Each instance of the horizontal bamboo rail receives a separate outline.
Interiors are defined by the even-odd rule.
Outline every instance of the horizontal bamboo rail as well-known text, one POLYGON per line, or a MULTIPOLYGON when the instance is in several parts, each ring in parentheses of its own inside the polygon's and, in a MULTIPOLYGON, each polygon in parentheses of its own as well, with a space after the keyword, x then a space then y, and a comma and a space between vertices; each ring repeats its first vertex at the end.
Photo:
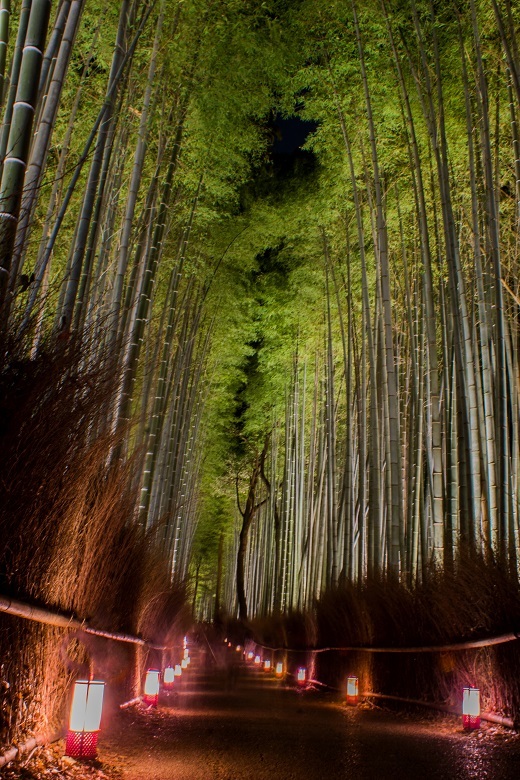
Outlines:
POLYGON ((8 764, 22 755, 33 752, 37 748, 58 740, 63 736, 63 732, 59 732, 52 734, 43 734, 30 738, 24 743, 10 748, 0 756, 0 768, 8 764))
MULTIPOLYGON (((366 698, 374 698, 385 699, 408 704, 415 705, 437 710, 449 714, 458 716, 462 715, 461 709, 453 706, 400 697, 396 696, 369 692, 365 692, 361 695, 366 698)), ((492 713, 486 712, 482 712, 479 717, 485 721, 494 723, 512 729, 516 726, 512 719, 492 713)))
POLYGON ((92 627, 86 621, 64 615, 45 608, 29 605, 15 599, 0 596, 0 611, 9 614, 26 619, 61 628, 78 630, 88 634, 97 636, 115 641, 128 643, 147 647, 158 650, 166 650, 167 646, 155 644, 143 638, 124 633, 106 631, 92 627))
MULTIPOLYGON (((384 694, 366 691, 361 694, 362 697, 367 698, 385 699, 407 704, 419 706, 440 711, 455 716, 462 716, 461 708, 450 705, 406 698, 388 694, 384 694)), ((507 728, 513 729, 515 726, 513 719, 490 712, 481 712, 480 716, 482 720, 500 725, 507 728)), ((345 693, 342 689, 331 686, 315 679, 311 679, 309 682, 339 693, 345 693)))
POLYGON ((424 653, 457 651, 487 647, 505 643, 520 639, 520 632, 511 632, 497 636, 483 639, 443 645, 420 646, 414 647, 377 647, 353 646, 309 647, 305 648, 271 647, 255 642, 260 647, 275 652, 310 653, 319 653, 335 651, 341 651, 375 653, 424 653))

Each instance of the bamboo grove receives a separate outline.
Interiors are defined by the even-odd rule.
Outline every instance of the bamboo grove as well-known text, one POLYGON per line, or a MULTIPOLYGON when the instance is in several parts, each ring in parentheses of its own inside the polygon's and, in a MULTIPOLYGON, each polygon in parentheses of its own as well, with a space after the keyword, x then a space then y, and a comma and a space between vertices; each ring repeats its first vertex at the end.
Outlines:
POLYGON ((0 326, 4 344, 21 343, 29 361, 78 337, 85 338, 84 369, 102 364, 117 380, 92 437, 102 428, 113 438, 105 468, 132 463, 134 492, 133 522, 167 561, 172 578, 194 577, 193 603, 201 617, 211 617, 222 608, 241 617, 308 607, 323 590, 344 582, 392 576, 412 586, 435 567, 455 568, 464 555, 498 560, 517 571, 519 540, 520 418, 518 372, 520 173, 518 10, 509 0, 358 0, 354 2, 295 0, 149 0, 0 0, 0 76, 3 119, 0 134, 0 326), (303 149, 284 156, 276 153, 277 122, 294 116, 311 128, 303 149))
POLYGON ((475 555, 517 571, 519 538, 518 493, 518 246, 519 210, 517 17, 511 5, 404 4, 392 9, 383 2, 377 8, 331 4, 301 21, 315 36, 300 82, 301 116, 319 124, 308 145, 322 166, 320 187, 328 187, 327 199, 307 203, 305 230, 314 229, 314 264, 321 269, 323 296, 320 310, 301 314, 321 322, 317 344, 299 323, 292 336, 296 347, 286 365, 285 409, 272 426, 268 474, 265 447, 251 471, 248 499, 237 520, 237 583, 240 616, 309 608, 319 593, 344 581, 363 582, 366 578, 393 577, 411 585, 438 568, 454 568, 475 555))

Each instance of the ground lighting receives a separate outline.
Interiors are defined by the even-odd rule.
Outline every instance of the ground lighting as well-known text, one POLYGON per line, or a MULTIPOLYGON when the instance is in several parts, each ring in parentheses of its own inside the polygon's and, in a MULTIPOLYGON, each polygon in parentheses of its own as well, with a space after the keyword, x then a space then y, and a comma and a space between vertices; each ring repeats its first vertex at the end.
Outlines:
POLYGON ((346 697, 347 704, 354 705, 358 703, 358 676, 349 676, 347 679, 347 699, 346 697))
POLYGON ((163 675, 163 680, 164 688, 168 690, 172 689, 174 687, 175 675, 174 668, 170 666, 165 668, 163 675))
POLYGON ((480 692, 478 688, 468 687, 463 688, 463 706, 462 710, 463 728, 469 730, 478 729, 480 726, 480 692))
POLYGON ((270 672, 271 668, 271 661, 268 659, 267 658, 264 662, 264 672, 270 672))
POLYGON ((276 664, 275 673, 277 677, 282 677, 283 673, 283 664, 282 662, 279 662, 276 664))
POLYGON ((261 664, 261 657, 258 655, 256 655, 254 660, 254 664, 258 666, 261 664))
POLYGON ((160 681, 160 671, 156 669, 149 669, 146 673, 143 696, 142 699, 143 703, 154 708, 158 704, 160 681))
POLYGON ((298 669, 297 676, 297 680, 300 685, 304 684, 306 679, 306 670, 303 666, 298 669))
POLYGON ((75 684, 70 715, 69 728, 67 735, 65 752, 68 757, 90 759, 97 756, 97 742, 99 733, 105 683, 97 680, 90 681, 84 680, 78 680, 75 684))

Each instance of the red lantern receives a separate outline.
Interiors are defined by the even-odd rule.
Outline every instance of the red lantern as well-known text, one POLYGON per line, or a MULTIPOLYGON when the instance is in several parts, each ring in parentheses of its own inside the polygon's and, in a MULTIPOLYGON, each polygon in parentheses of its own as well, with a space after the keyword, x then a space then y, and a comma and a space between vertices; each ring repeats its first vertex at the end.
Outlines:
POLYGON ((347 703, 355 706, 358 702, 358 678, 355 676, 349 676, 347 679, 347 703))
POLYGON ((472 730, 480 728, 480 692, 478 688, 466 687, 463 690, 463 728, 467 730, 472 730))
POLYGON ((146 674, 144 689, 142 700, 146 705, 155 707, 158 703, 160 682, 160 670, 149 669, 146 674))
POLYGON ((80 680, 75 683, 65 750, 66 755, 75 758, 84 758, 88 759, 95 758, 97 754, 97 742, 99 732, 105 683, 101 681, 92 681, 80 680))

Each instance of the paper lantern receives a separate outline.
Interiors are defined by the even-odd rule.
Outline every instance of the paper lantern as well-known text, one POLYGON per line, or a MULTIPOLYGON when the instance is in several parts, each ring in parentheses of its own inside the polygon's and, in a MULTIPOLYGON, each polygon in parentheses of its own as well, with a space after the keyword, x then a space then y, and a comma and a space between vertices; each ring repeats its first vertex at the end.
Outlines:
POLYGON ((176 677, 180 677, 182 674, 182 669, 180 664, 176 664, 174 671, 174 676, 176 677))
POLYGON ((298 669, 297 676, 297 680, 300 685, 304 684, 306 679, 306 670, 303 666, 298 669))
POLYGON ((94 681, 78 680, 75 684, 70 715, 69 728, 67 735, 65 754, 74 758, 95 758, 97 754, 97 745, 102 709, 104 689, 105 682, 99 681, 94 681))
POLYGON ((160 671, 155 669, 149 669, 146 674, 144 687, 144 691, 142 699, 143 703, 153 707, 157 706, 158 702, 160 683, 160 671))
POLYGON ((184 657, 186 660, 189 656, 189 650, 186 648, 184 651, 184 657))
POLYGON ((271 668, 271 661, 268 659, 267 658, 264 662, 264 667, 263 665, 264 671, 265 672, 270 672, 271 668))
POLYGON ((254 664, 258 666, 261 664, 261 657, 258 655, 256 655, 254 659, 254 664))
POLYGON ((181 662, 181 667, 184 671, 187 668, 188 664, 186 658, 183 658, 181 662))
POLYGON ((247 659, 248 661, 252 661, 254 657, 254 653, 250 651, 247 654, 247 659))
POLYGON ((480 692, 478 688, 466 687, 463 690, 463 728, 469 730, 478 729, 480 726, 480 692))
POLYGON ((355 706, 358 702, 358 676, 349 676, 347 679, 347 703, 355 706))
POLYGON ((175 677, 174 668, 170 666, 165 668, 163 675, 163 680, 164 688, 168 690, 173 688, 174 686, 175 677))
POLYGON ((241 645, 237 645, 236 648, 236 652, 241 652, 242 648, 241 649, 241 645))
POLYGON ((282 662, 279 662, 276 664, 275 673, 277 677, 282 677, 283 675, 283 664, 282 662))

